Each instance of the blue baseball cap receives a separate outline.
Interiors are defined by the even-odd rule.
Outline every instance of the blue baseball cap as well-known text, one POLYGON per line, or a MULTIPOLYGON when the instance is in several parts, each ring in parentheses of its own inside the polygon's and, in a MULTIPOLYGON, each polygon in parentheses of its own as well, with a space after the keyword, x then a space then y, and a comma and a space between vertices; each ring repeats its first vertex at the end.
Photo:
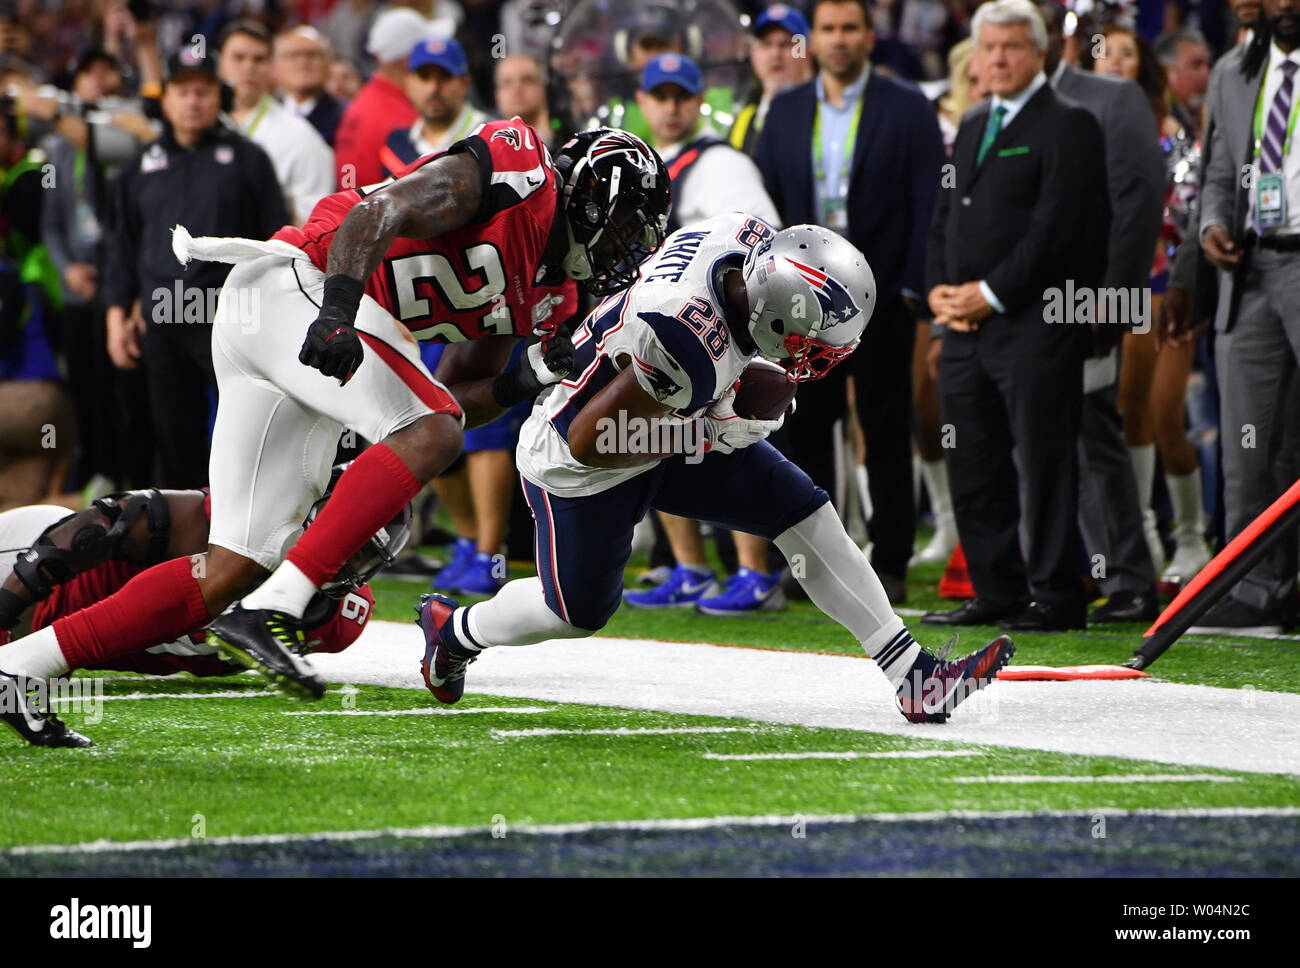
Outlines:
POLYGON ((466 55, 462 47, 454 38, 446 39, 430 39, 419 42, 412 50, 408 59, 407 69, 413 72, 426 65, 435 65, 444 69, 453 77, 463 77, 469 72, 466 55))
POLYGON ((651 60, 644 68, 641 80, 641 90, 649 92, 661 84, 672 83, 681 87, 692 95, 698 94, 704 85, 700 69, 689 57, 676 53, 665 53, 651 60))
POLYGON ((798 10, 784 4, 776 4, 767 8, 757 19, 754 24, 753 33, 757 37, 767 26, 778 26, 786 30, 792 35, 800 35, 807 36, 810 32, 810 25, 802 13, 798 10))

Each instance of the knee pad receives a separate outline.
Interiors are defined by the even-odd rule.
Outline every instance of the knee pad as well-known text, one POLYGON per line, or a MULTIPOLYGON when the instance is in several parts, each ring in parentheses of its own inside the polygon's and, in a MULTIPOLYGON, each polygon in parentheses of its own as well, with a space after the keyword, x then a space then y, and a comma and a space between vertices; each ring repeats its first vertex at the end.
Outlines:
POLYGON ((47 599, 55 586, 66 583, 79 574, 107 560, 116 559, 136 564, 155 564, 164 560, 170 528, 169 506, 159 490, 152 489, 148 491, 116 494, 96 500, 90 509, 69 516, 49 526, 15 562, 14 572, 35 600, 47 599), (141 513, 147 516, 149 534, 144 551, 120 558, 121 548, 131 526, 141 513), (124 506, 119 503, 120 498, 129 498, 124 506))

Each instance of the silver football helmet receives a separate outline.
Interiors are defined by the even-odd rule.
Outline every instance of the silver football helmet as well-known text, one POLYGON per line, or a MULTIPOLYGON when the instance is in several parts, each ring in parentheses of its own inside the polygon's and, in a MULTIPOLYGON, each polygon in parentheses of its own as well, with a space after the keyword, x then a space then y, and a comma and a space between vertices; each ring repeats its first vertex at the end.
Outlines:
POLYGON ((750 307, 749 332, 763 358, 783 364, 790 380, 797 382, 819 378, 855 350, 876 303, 876 282, 866 259, 852 244, 828 229, 811 225, 799 225, 783 229, 766 242, 752 248, 745 260, 742 272, 750 307))

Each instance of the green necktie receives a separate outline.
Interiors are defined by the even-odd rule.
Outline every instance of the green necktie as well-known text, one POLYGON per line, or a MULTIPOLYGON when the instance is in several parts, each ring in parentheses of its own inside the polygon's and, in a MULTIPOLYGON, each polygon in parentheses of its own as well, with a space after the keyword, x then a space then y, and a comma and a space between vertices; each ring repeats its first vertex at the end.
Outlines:
POLYGON ((981 142, 979 148, 977 156, 977 167, 982 163, 988 151, 1000 133, 1002 119, 1007 110, 1006 105, 999 105, 992 111, 981 142))

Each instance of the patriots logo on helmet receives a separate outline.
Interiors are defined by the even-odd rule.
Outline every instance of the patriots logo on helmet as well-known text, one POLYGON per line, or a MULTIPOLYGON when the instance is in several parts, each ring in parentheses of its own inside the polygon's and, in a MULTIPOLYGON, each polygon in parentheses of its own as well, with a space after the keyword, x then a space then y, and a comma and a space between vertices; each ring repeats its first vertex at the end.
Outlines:
POLYGON ((522 146, 522 141, 519 133, 515 128, 508 127, 497 130, 492 136, 490 140, 494 141, 498 139, 505 140, 514 150, 520 150, 522 146))
POLYGON ((824 322, 820 328, 822 332, 851 319, 861 311, 847 290, 837 281, 825 273, 788 258, 788 262, 798 270, 801 275, 814 289, 823 312, 824 322))

